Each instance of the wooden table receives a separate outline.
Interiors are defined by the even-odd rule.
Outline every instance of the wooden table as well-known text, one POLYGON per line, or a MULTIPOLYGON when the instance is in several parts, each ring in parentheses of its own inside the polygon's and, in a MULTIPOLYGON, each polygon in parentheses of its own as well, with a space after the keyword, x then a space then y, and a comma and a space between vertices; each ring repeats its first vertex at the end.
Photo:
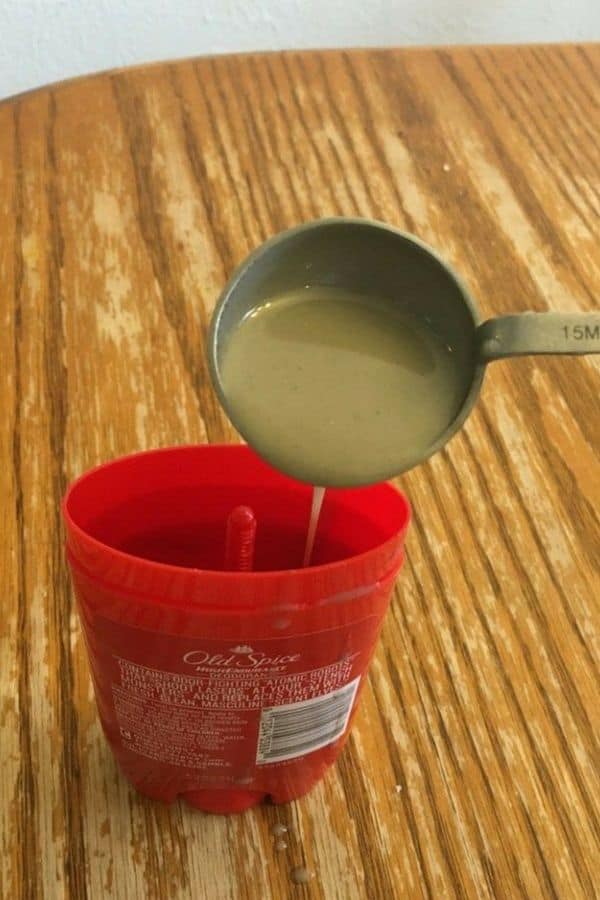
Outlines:
POLYGON ((377 217, 414 232, 437 248, 464 276, 486 314, 529 309, 591 310, 599 307, 598 45, 485 49, 299 53, 216 58, 111 73, 51 87, 0 104, 0 445, 2 629, 2 898, 238 899, 271 898, 591 898, 599 888, 598 622, 600 525, 599 398, 598 358, 529 359, 492 365, 477 411, 444 452, 401 480, 416 508, 406 561, 351 738, 338 765, 312 794, 286 808, 261 807, 235 818, 210 817, 181 806, 165 807, 136 796, 117 771, 101 733, 63 554, 59 502, 68 480, 102 460, 145 447, 236 438, 211 392, 203 347, 211 306, 235 264, 271 233, 312 217, 341 214, 377 217), (269 827, 279 820, 290 827, 289 849, 276 853, 269 827), (315 876, 306 888, 291 884, 289 869, 305 863, 315 876))

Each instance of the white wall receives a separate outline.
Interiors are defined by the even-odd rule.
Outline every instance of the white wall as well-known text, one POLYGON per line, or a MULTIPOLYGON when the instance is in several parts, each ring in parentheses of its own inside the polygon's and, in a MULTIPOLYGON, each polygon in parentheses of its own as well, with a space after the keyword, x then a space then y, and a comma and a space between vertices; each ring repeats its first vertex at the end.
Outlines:
POLYGON ((0 97, 81 73, 144 61, 241 50, 337 46, 591 40, 600 39, 600 0, 0 0, 0 97))

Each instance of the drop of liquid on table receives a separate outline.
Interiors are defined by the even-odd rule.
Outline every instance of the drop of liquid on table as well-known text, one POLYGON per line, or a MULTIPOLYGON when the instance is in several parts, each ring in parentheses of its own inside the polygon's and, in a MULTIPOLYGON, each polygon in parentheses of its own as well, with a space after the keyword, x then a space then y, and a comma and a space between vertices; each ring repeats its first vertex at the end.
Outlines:
POLYGON ((305 884, 309 883, 313 876, 313 875, 306 867, 302 866, 297 866, 292 869, 290 873, 290 877, 293 883, 298 884, 305 884))

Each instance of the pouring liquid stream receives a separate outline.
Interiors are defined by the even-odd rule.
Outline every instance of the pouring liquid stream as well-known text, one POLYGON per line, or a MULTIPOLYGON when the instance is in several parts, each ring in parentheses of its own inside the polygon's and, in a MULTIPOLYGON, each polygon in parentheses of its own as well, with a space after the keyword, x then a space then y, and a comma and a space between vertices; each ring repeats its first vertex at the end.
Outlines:
POLYGON ((303 561, 303 568, 310 565, 319 519, 325 492, 325 487, 313 486, 312 493, 312 499, 310 516, 303 561))

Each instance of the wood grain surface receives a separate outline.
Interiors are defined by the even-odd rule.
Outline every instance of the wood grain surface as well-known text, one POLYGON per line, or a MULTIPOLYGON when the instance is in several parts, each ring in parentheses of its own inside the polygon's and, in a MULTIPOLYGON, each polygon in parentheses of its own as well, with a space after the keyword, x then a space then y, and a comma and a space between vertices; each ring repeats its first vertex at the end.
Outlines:
POLYGON ((0 544, 2 729, 0 894, 4 898, 256 900, 292 897, 338 900, 405 898, 589 898, 600 896, 599 719, 600 382, 598 358, 524 359, 491 366, 479 405, 460 434, 434 459, 401 479, 416 509, 405 563, 351 738, 337 766, 311 795, 286 807, 264 806, 227 819, 138 797, 117 771, 100 729, 62 547, 59 501, 69 480, 102 459, 159 445, 236 439, 209 386, 204 343, 211 307, 234 265, 269 234, 312 217, 341 214, 375 217, 417 233, 457 267, 488 315, 516 310, 597 310, 600 295, 599 218, 600 48, 596 46, 294 53, 205 59, 116 72, 55 86, 0 103, 0 487, 3 533, 0 544), (290 826, 289 848, 277 853, 269 828, 277 821, 290 826), (292 885, 288 872, 302 863, 315 875, 307 886, 292 885))

